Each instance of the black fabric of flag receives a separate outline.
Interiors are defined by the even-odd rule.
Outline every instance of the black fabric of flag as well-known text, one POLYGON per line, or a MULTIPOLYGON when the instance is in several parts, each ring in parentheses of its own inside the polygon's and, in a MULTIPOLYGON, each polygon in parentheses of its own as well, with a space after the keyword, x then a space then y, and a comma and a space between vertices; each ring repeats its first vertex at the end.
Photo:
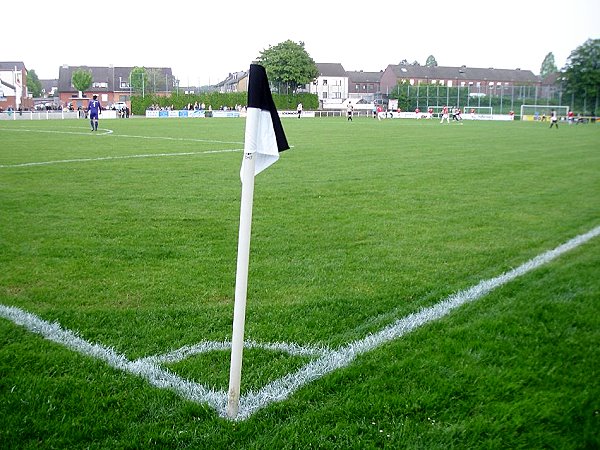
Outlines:
POLYGON ((270 113, 272 123, 276 138, 277 146, 279 152, 286 150, 290 148, 287 141, 271 92, 265 68, 257 64, 251 64, 249 75, 248 102, 248 108, 257 108, 270 113))

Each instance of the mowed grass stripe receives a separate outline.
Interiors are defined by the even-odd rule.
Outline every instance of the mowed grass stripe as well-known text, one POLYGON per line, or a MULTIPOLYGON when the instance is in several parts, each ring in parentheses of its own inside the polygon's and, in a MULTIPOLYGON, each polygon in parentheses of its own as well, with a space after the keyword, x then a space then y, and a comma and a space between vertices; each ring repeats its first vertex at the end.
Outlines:
MULTIPOLYGON (((283 122, 296 149, 284 153, 277 166, 257 178, 252 246, 249 327, 259 340, 307 342, 306 329, 315 329, 314 342, 334 346, 355 338, 377 317, 374 328, 521 262, 596 223, 593 165, 564 155, 563 149, 528 151, 493 144, 516 130, 525 136, 540 130, 513 124, 471 123, 459 128, 430 123, 370 122, 349 123, 332 120, 283 122), (572 184, 575 171, 581 190, 572 184), (579 200, 587 188, 588 201, 579 200), (262 326, 271 323, 297 326, 262 326), (414 149, 410 142, 423 141, 414 149)), ((208 339, 222 340, 228 336, 239 209, 239 155, 201 162, 185 159, 86 165, 44 172, 15 173, 20 191, 30 182, 31 193, 11 198, 15 213, 10 228, 18 242, 32 242, 21 232, 31 229, 52 238, 34 242, 33 250, 51 256, 50 279, 77 281, 66 285, 64 293, 93 307, 93 314, 114 304, 139 305, 137 312, 159 311, 167 325, 174 311, 200 307, 193 315, 213 333, 208 339), (218 311, 222 326, 208 326, 212 314, 202 315, 203 306, 218 311)), ((188 134, 187 125, 200 122, 148 122, 166 128, 165 135, 188 134)), ((197 340, 182 330, 181 346, 197 340)), ((128 325, 124 323, 116 328, 121 337, 128 325)), ((229 122, 223 122, 223 133, 229 132, 229 122)))
MULTIPOLYGON (((485 279, 506 271, 598 224, 598 130, 592 126, 548 130, 546 125, 518 123, 476 123, 450 127, 429 121, 284 120, 288 138, 295 147, 256 180, 247 337, 260 342, 284 341, 338 347, 485 279)), ((7 442, 29 445, 110 447, 161 442, 165 447, 188 446, 306 447, 320 442, 323 446, 424 445, 434 448, 481 443, 530 448, 552 445, 558 435, 565 449, 593 440, 593 411, 588 406, 598 389, 592 369, 595 316, 594 258, 579 250, 566 260, 500 290, 520 299, 510 310, 487 301, 468 307, 486 316, 486 325, 455 342, 449 335, 465 336, 470 323, 481 324, 476 315, 461 313, 463 330, 454 315, 429 331, 421 330, 298 392, 286 402, 267 408, 235 430, 214 421, 214 414, 109 371, 105 367, 57 350, 4 323, 2 329, 3 430, 7 442), (579 363, 567 362, 574 382, 562 385, 536 371, 536 367, 553 368, 555 355, 577 354, 579 363), (524 402, 502 408, 518 395, 532 394, 518 380, 535 380, 543 415, 524 402), (549 305, 537 283, 552 287, 570 314, 549 305), (513 349, 524 347, 515 360, 527 369, 511 368, 513 349), (539 324, 525 333, 523 323, 539 324), (561 330, 568 330, 569 340, 560 339, 561 330), (553 351, 539 353, 550 341, 553 351), (536 430, 517 425, 529 421, 536 430), (551 399, 561 397, 562 408, 551 399)), ((0 303, 25 309, 50 322, 56 320, 90 342, 101 342, 130 359, 164 353, 205 340, 223 341, 230 337, 239 198, 239 154, 223 154, 208 158, 158 158, 11 169, 0 176, 0 265, 0 303)), ((89 136, 37 137, 15 132, 0 147, 0 164, 82 155, 139 154, 164 148, 151 140, 91 140, 89 136)), ((243 136, 243 121, 161 121, 129 120, 114 124, 123 134, 238 140, 243 136)), ((176 368, 197 381, 225 385, 228 361, 224 358, 198 358, 176 368)), ((255 349, 244 356, 243 385, 253 389, 253 380, 270 380, 272 355, 255 349)), ((202 144, 168 142, 169 152, 200 151, 202 144)), ((294 369, 295 361, 277 363, 278 370, 294 369)), ((62 124, 36 125, 58 129, 62 124)))

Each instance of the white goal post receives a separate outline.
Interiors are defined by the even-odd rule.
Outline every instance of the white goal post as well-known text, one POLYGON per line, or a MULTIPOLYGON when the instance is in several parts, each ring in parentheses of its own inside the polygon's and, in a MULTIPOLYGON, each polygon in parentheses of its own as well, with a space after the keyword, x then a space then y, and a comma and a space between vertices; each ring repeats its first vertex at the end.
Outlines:
POLYGON ((568 117, 569 107, 567 106, 543 105, 521 105, 520 114, 521 120, 534 121, 541 120, 549 120, 552 110, 555 110, 557 115, 560 121, 561 117, 568 117))

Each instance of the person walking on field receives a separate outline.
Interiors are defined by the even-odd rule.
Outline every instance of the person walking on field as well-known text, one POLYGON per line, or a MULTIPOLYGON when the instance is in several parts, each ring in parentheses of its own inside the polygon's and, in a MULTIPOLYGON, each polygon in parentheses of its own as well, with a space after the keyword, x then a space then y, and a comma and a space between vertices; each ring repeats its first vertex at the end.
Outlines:
POLYGON ((350 101, 348 104, 347 111, 347 119, 348 121, 352 121, 353 111, 353 106, 350 101))
POLYGON ((440 122, 440 123, 444 123, 443 122, 445 118, 448 124, 449 122, 449 113, 447 105, 442 108, 442 118, 440 122))
POLYGON ((97 100, 97 95, 93 94, 93 99, 88 102, 88 111, 90 119, 91 129, 93 131, 97 131, 98 127, 99 115, 102 109, 100 101, 97 100))
POLYGON ((558 130, 558 118, 555 110, 553 109, 551 112, 551 119, 550 128, 551 128, 555 125, 558 130))

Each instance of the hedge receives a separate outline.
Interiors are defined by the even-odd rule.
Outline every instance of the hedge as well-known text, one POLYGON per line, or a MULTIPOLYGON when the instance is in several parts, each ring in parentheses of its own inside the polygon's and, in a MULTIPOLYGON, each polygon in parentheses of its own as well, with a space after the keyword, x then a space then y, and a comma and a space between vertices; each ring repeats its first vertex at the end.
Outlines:
MULTIPOLYGON (((188 105, 200 104, 204 103, 207 110, 209 106, 214 110, 218 110, 224 107, 233 108, 237 105, 245 106, 247 101, 247 92, 224 93, 212 92, 197 94, 181 94, 173 93, 168 96, 148 95, 142 96, 136 95, 131 97, 131 106, 133 115, 145 115, 145 111, 153 105, 157 105, 160 107, 170 107, 175 110, 187 109, 188 105)), ((317 109, 319 104, 317 94, 312 94, 303 93, 289 95, 273 94, 274 101, 278 110, 295 110, 298 103, 302 103, 305 110, 317 109)))

